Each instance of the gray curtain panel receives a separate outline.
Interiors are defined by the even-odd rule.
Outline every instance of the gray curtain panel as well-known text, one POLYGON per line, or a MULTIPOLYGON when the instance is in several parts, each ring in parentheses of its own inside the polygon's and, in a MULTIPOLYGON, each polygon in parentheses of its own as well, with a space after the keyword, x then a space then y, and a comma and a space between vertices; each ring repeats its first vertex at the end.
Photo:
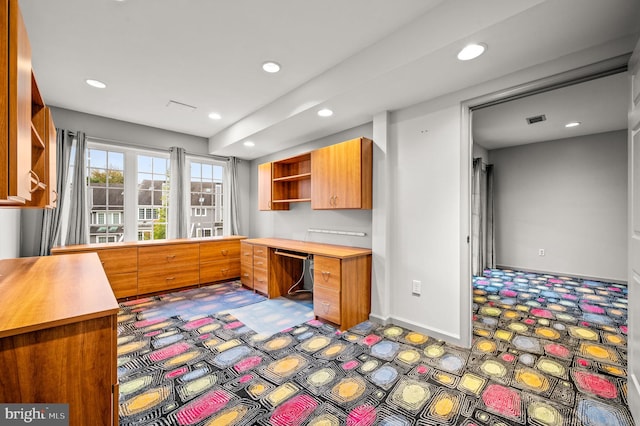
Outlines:
POLYGON ((185 179, 186 157, 186 152, 184 148, 176 147, 170 147, 170 179, 168 217, 168 230, 167 235, 168 239, 189 237, 188 232, 188 220, 189 216, 188 212, 189 206, 190 187, 187 186, 188 182, 185 179))
POLYGON ((231 235, 239 235, 240 224, 239 217, 238 192, 238 164, 239 160, 235 157, 230 157, 227 161, 230 195, 230 227, 229 227, 231 235))
POLYGON ((88 219, 86 165, 85 161, 87 148, 86 136, 84 132, 76 132, 76 141, 75 158, 72 181, 69 200, 69 213, 67 235, 65 244, 68 245, 88 243, 89 228, 88 219))
POLYGON ((64 199, 63 190, 67 186, 68 178, 68 173, 73 140, 73 135, 68 130, 62 129, 56 129, 56 157, 57 161, 56 168, 56 182, 57 204, 56 208, 44 210, 39 255, 42 256, 50 255, 51 249, 54 246, 60 245, 62 215, 64 199))
POLYGON ((472 235, 471 239, 472 269, 472 275, 482 275, 484 268, 495 268, 495 244, 494 221, 493 176, 493 165, 482 164, 482 158, 475 158, 473 162, 472 195, 472 235))

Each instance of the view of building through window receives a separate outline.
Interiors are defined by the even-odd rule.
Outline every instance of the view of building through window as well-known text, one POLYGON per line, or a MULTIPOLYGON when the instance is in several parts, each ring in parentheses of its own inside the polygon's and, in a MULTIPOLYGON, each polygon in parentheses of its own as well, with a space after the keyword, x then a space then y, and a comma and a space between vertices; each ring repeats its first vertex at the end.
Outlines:
MULTIPOLYGON (((87 155, 87 185, 90 222, 90 243, 107 243, 136 240, 150 240, 165 239, 167 235, 169 200, 169 188, 171 184, 170 158, 165 155, 131 149, 124 147, 99 144, 89 144, 87 155)), ((223 163, 196 157, 188 157, 186 168, 190 185, 190 202, 188 214, 188 237, 206 237, 223 235, 223 179, 225 167, 223 163)))
POLYGON ((138 235, 138 240, 152 240, 165 239, 167 232, 168 209, 169 199, 169 160, 166 158, 143 155, 138 155, 137 159, 138 185, 137 197, 138 201, 138 225, 137 229, 138 235))
POLYGON ((215 163, 190 160, 190 185, 191 189, 190 204, 189 237, 205 237, 222 235, 223 231, 223 177, 224 167, 215 163))
POLYGON ((101 243, 124 241, 124 185, 125 181, 124 168, 124 154, 120 152, 88 148, 87 167, 88 193, 87 193, 90 215, 89 243, 101 243))

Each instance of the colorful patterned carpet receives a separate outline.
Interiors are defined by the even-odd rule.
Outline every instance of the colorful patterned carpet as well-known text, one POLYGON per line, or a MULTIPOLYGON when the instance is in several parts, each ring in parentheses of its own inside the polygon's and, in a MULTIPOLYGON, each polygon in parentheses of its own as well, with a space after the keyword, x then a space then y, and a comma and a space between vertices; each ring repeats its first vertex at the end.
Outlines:
POLYGON ((119 319, 119 337, 120 425, 174 425, 459 425, 468 426, 537 425, 600 426, 633 425, 627 406, 626 361, 626 337, 627 291, 625 286, 546 275, 494 270, 474 279, 474 342, 469 351, 396 326, 381 326, 366 321, 343 334, 315 319, 268 337, 256 333, 223 310, 255 303, 254 294, 232 283, 123 303, 119 319), (167 307, 178 303, 189 308, 176 315, 167 307), (220 308, 219 299, 224 298, 231 304, 220 308), (210 304, 209 313, 199 307, 210 304))

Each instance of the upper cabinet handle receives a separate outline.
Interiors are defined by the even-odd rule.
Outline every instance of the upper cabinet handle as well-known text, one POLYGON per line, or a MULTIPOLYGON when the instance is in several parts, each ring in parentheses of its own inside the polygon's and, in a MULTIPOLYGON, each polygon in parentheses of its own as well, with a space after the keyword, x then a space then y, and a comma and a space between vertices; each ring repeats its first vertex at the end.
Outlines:
POLYGON ((330 277, 330 271, 322 271, 322 276, 325 281, 328 281, 330 277))
POLYGON ((32 193, 36 191, 39 187, 41 181, 39 177, 33 170, 29 170, 29 173, 33 176, 31 176, 30 180, 34 185, 30 188, 29 192, 32 193))

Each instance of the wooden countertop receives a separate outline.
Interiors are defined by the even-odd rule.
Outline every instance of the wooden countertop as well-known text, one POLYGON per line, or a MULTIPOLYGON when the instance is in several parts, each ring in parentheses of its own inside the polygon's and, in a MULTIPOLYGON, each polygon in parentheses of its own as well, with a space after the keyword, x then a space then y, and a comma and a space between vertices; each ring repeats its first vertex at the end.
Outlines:
POLYGON ((244 240, 252 244, 265 246, 285 250, 289 250, 304 253, 344 259, 372 254, 371 249, 347 246, 310 242, 295 240, 276 238, 256 238, 244 240))
POLYGON ((0 260, 0 338, 101 317, 117 313, 119 307, 96 253, 84 253, 65 256, 52 256, 21 258, 0 260))
POLYGON ((131 242, 104 243, 73 245, 52 248, 51 252, 54 254, 64 252, 64 253, 77 252, 84 252, 92 250, 103 249, 132 248, 136 247, 155 246, 178 244, 188 244, 201 242, 220 241, 229 241, 246 239, 248 237, 236 235, 232 236, 206 237, 196 238, 168 239, 164 240, 131 241, 131 242))

